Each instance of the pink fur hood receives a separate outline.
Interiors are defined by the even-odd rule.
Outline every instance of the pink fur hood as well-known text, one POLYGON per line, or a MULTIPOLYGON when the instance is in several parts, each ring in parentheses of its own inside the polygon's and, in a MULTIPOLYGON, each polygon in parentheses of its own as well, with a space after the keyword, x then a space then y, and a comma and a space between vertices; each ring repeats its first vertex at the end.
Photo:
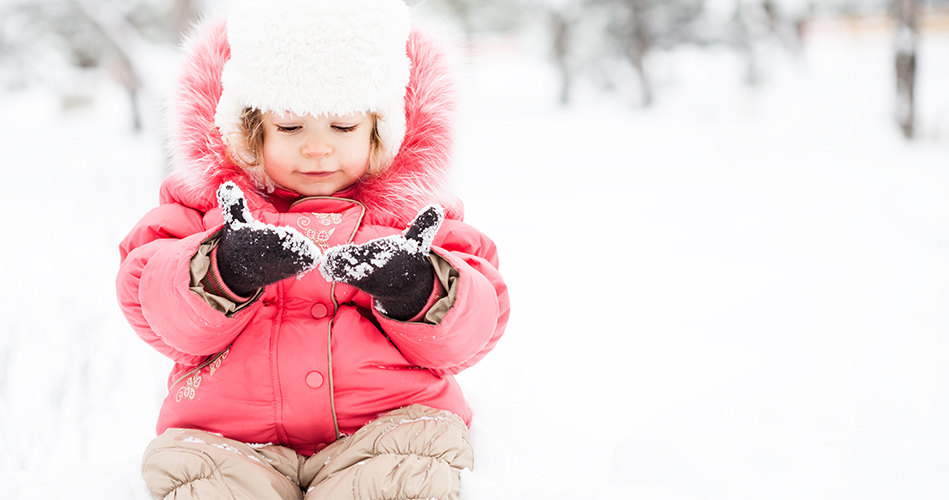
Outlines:
MULTIPOLYGON (((405 99, 406 131, 402 145, 389 168, 381 175, 363 180, 345 195, 360 202, 367 207, 365 222, 398 227, 407 225, 422 206, 432 203, 442 204, 448 218, 461 220, 463 216, 462 202, 447 190, 452 142, 452 117, 455 107, 454 87, 444 55, 432 40, 413 30, 407 44, 407 53, 411 62, 411 75, 405 99)), ((162 202, 178 202, 205 212, 217 206, 215 191, 223 181, 234 180, 248 195, 248 201, 252 206, 264 200, 248 173, 227 159, 226 148, 214 121, 217 104, 222 92, 221 77, 223 67, 230 55, 225 23, 218 21, 203 25, 186 45, 186 60, 171 104, 170 145, 173 156, 172 173, 162 187, 162 202)))

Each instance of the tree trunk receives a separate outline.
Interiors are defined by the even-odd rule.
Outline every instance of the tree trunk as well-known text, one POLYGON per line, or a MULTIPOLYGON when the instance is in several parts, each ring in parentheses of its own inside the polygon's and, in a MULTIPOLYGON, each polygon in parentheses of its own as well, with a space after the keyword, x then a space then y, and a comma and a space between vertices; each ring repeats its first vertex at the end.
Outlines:
POLYGON ((112 50, 114 58, 110 65, 110 69, 114 78, 125 87, 131 101, 132 127, 137 132, 142 130, 142 118, 140 113, 138 92, 142 84, 141 80, 132 61, 128 48, 129 43, 116 33, 121 30, 103 21, 96 11, 91 11, 84 1, 77 0, 71 0, 77 8, 79 13, 85 20, 89 26, 97 31, 112 50))
POLYGON ((630 36, 626 43, 626 53, 637 73, 640 81, 641 93, 641 107, 649 107, 653 102, 653 91, 650 79, 645 66, 645 57, 652 45, 652 39, 645 18, 644 7, 636 2, 631 2, 629 5, 631 16, 630 36))
POLYGON ((569 103, 572 84, 572 72, 568 60, 570 48, 570 38, 571 24, 568 20, 565 14, 557 11, 551 11, 551 24, 553 47, 553 55, 557 69, 560 74, 561 83, 559 100, 561 105, 565 106, 569 103))
POLYGON ((918 33, 917 27, 918 11, 918 0, 895 0, 897 21, 896 46, 897 102, 896 110, 897 119, 904 136, 908 139, 914 138, 914 105, 915 74, 916 64, 916 49, 918 33))

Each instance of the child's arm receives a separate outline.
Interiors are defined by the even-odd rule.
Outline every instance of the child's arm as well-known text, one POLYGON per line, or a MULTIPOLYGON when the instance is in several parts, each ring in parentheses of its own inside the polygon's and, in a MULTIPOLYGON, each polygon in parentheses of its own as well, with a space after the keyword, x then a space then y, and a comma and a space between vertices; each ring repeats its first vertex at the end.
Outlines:
POLYGON ((401 322, 376 314, 377 319, 389 337, 408 361, 441 375, 457 373, 479 361, 494 347, 506 328, 510 310, 510 305, 507 287, 499 271, 496 248, 493 242, 484 235, 470 226, 456 221, 446 221, 432 245, 432 254, 451 270, 449 281, 445 284, 446 298, 436 306, 447 310, 441 314, 438 324, 401 322))
POLYGON ((192 364, 199 362, 206 356, 223 350, 243 328, 250 315, 229 318, 208 306, 207 302, 192 290, 191 260, 204 241, 212 237, 220 228, 205 229, 201 213, 180 204, 163 204, 146 214, 121 243, 120 251, 122 259, 116 281, 117 294, 121 309, 137 334, 154 348, 177 362, 192 364))
POLYGON ((238 294, 257 298, 259 288, 313 268, 319 251, 307 238, 292 229, 267 225, 254 220, 247 208, 243 194, 233 183, 227 182, 217 191, 225 225, 206 229, 209 224, 204 214, 176 203, 164 203, 146 215, 120 245, 122 260, 117 281, 119 301, 124 313, 140 337, 162 353, 179 362, 193 364, 204 357, 222 351, 241 331, 254 314, 238 312, 245 308, 253 308, 252 299, 240 304, 227 302, 227 297, 213 297, 218 290, 208 288, 208 275, 223 280, 225 287, 238 294), (232 307, 223 311, 220 302, 226 302, 232 307), (217 270, 208 269, 209 262, 216 262, 217 270), (196 259, 198 253, 216 258, 196 259))
POLYGON ((308 239, 292 229, 272 226, 256 222, 247 209, 243 193, 232 183, 224 183, 217 193, 225 221, 224 226, 206 229, 207 223, 203 214, 176 203, 163 204, 145 216, 122 243, 120 250, 123 258, 117 282, 120 305, 133 327, 144 340, 161 352, 180 362, 189 363, 223 349, 232 342, 253 315, 238 313, 239 309, 253 305, 244 303, 223 311, 214 304, 228 299, 208 300, 217 291, 207 288, 207 275, 221 279, 226 287, 240 295, 256 297, 258 289, 314 267, 318 251, 308 239), (195 259, 198 254, 214 255, 215 259, 195 259), (208 269, 209 261, 218 264, 215 270, 208 269))
POLYGON ((456 373, 480 360, 495 344, 506 326, 509 307, 506 287, 497 269, 497 258, 494 244, 479 232, 462 223, 450 221, 440 231, 441 213, 433 214, 430 207, 421 212, 414 222, 402 235, 377 239, 358 245, 347 245, 331 249, 325 256, 320 270, 328 280, 348 283, 372 295, 377 303, 375 314, 381 326, 408 361, 439 374, 456 373), (442 291, 437 297, 433 295, 436 274, 442 291), (423 306, 431 311, 425 315, 425 322, 415 322, 424 311, 423 306), (437 299, 433 306, 431 298, 437 299))

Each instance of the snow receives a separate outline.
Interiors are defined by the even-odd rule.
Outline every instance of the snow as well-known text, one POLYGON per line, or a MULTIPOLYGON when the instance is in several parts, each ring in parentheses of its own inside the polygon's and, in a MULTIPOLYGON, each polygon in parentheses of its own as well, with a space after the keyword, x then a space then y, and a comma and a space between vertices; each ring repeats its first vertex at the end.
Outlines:
MULTIPOLYGON (((477 467, 462 476, 466 500, 494 499, 945 498, 949 492, 949 336, 949 94, 949 36, 929 33, 919 37, 919 141, 904 142, 894 121, 893 40, 879 35, 825 36, 811 40, 798 60, 773 52, 758 61, 767 77, 753 90, 743 85, 743 60, 724 51, 677 50, 651 59, 657 75, 657 105, 651 110, 633 110, 635 88, 604 95, 582 86, 574 106, 559 109, 554 69, 515 43, 477 46, 465 81, 455 183, 470 222, 496 240, 513 303, 510 327, 492 354, 458 377, 476 413, 471 432, 477 467)), ((139 476, 140 455, 152 438, 170 364, 136 337, 116 307, 114 285, 120 239, 156 202, 165 156, 153 125, 141 136, 128 132, 126 97, 103 80, 90 107, 66 111, 41 87, 0 98, 6 188, 0 199, 4 235, 0 334, 0 497, 7 499, 103 498, 137 500, 149 498, 139 476)), ((157 106, 147 107, 146 124, 156 123, 157 106)))
POLYGON ((269 446, 273 446, 273 443, 267 442, 269 443, 244 443, 251 448, 256 449, 261 449, 265 448, 269 446))
MULTIPOLYGON (((428 256, 435 236, 444 219, 444 208, 438 205, 428 205, 421 210, 410 225, 402 234, 384 237, 362 244, 347 244, 334 247, 326 251, 320 264, 320 272, 327 281, 346 282, 348 283, 364 279, 376 271, 383 268, 394 258, 400 255, 415 255, 428 256)), ((385 314, 385 310, 377 303, 376 308, 385 314)))
POLYGON ((407 238, 410 253, 416 254, 420 254, 426 257, 429 255, 432 243, 445 217, 444 207, 436 204, 432 204, 425 207, 420 211, 413 221, 410 226, 403 231, 403 235, 407 238))
POLYGON ((218 202, 221 207, 223 219, 226 224, 230 224, 234 223, 235 217, 235 207, 239 207, 240 219, 236 222, 243 223, 248 223, 255 220, 247 206, 245 196, 242 190, 231 180, 222 184, 217 191, 217 196, 218 202))
MULTIPOLYGON (((296 276, 301 277, 308 271, 318 266, 322 258, 322 250, 312 241, 293 227, 286 227, 263 223, 254 219, 246 204, 245 195, 235 183, 228 181, 221 185, 217 192, 218 201, 221 207, 224 221, 235 231, 249 231, 253 234, 263 238, 276 233, 283 249, 297 255, 296 263, 302 266, 302 270, 296 276), (239 207, 241 220, 235 220, 234 207, 239 207)), ((253 241, 257 242, 256 237, 253 241)))
POLYGON ((365 247, 350 244, 333 247, 327 251, 320 265, 320 270, 324 278, 329 281, 351 282, 361 280, 372 274, 376 269, 380 269, 384 266, 395 256, 397 251, 403 249, 405 240, 398 236, 379 239, 372 246, 375 253, 369 254, 365 247))

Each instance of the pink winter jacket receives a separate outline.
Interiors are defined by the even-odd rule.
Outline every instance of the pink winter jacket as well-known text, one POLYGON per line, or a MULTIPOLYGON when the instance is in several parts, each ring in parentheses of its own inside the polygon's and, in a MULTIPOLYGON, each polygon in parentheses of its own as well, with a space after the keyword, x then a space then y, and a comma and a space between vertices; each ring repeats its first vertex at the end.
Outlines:
POLYGON ((340 196, 296 199, 287 192, 261 193, 243 170, 226 160, 224 145, 212 122, 220 89, 220 72, 229 54, 223 22, 203 28, 191 42, 175 101, 175 172, 161 185, 160 205, 144 216, 120 245, 122 261, 117 280, 118 300, 137 335, 176 363, 169 378, 169 391, 158 418, 158 433, 172 427, 201 429, 246 442, 282 444, 304 454, 312 454, 344 434, 350 434, 383 412, 416 403, 451 411, 470 423, 471 412, 453 375, 479 361, 495 344, 505 329, 509 308, 507 290, 499 272, 494 242, 461 221, 461 203, 443 190, 449 163, 450 117, 454 101, 443 59, 433 44, 414 32, 407 47, 413 65, 406 103, 407 133, 401 150, 384 176, 365 181, 340 196), (324 249, 349 242, 359 242, 400 232, 424 204, 441 203, 448 216, 433 242, 432 251, 451 267, 451 280, 447 284, 449 310, 436 324, 395 321, 374 310, 371 297, 348 285, 327 283, 317 271, 268 286, 245 306, 227 315, 209 304, 191 266, 194 256, 223 227, 214 192, 225 180, 233 180, 245 191, 253 216, 264 223, 295 227, 324 249))

